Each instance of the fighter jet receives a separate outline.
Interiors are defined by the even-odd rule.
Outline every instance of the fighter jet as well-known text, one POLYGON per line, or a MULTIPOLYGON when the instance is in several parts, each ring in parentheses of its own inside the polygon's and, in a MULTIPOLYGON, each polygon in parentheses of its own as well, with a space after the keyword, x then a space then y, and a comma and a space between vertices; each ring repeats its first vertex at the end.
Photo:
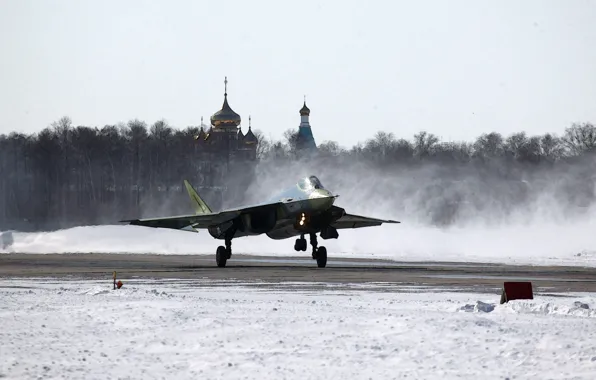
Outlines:
POLYGON ((338 197, 325 188, 316 176, 310 176, 301 179, 292 187, 266 202, 255 205, 215 212, 202 199, 188 181, 183 181, 195 209, 195 215, 187 215, 157 218, 127 220, 121 221, 131 225, 186 230, 196 232, 205 228, 213 238, 225 241, 225 246, 219 246, 216 251, 216 262, 218 267, 225 267, 232 254, 231 242, 233 238, 266 234, 269 238, 277 240, 297 237, 294 246, 295 251, 306 251, 307 247, 306 235, 308 235, 312 249, 312 259, 316 260, 318 268, 325 268, 327 261, 327 249, 323 246, 318 246, 317 232, 323 240, 339 238, 338 229, 358 228, 376 226, 386 223, 401 223, 394 220, 386 220, 349 214, 343 208, 333 205, 338 197))

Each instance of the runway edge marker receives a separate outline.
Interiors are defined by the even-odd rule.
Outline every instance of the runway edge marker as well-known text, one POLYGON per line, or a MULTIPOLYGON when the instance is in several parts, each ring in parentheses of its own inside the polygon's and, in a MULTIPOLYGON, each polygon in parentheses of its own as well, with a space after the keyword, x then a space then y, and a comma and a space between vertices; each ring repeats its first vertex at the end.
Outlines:
POLYGON ((120 280, 116 281, 117 273, 116 271, 113 271, 113 290, 119 289, 121 288, 123 284, 120 280))

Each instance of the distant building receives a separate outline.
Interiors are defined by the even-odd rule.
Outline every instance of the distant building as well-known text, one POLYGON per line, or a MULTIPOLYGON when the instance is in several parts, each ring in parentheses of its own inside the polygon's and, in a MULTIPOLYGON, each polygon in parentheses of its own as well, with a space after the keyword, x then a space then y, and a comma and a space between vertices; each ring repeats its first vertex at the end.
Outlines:
MULTIPOLYGON (((248 131, 244 135, 241 125, 241 116, 230 107, 227 96, 227 76, 224 82, 225 87, 223 104, 221 108, 210 117, 210 127, 204 126, 202 117, 199 132, 195 137, 195 154, 192 165, 197 168, 196 177, 192 179, 194 184, 205 193, 212 192, 219 194, 214 198, 220 198, 219 207, 224 200, 238 196, 237 192, 250 183, 254 174, 253 170, 256 163, 256 154, 258 143, 257 138, 252 131, 250 115, 248 131)), ((207 195, 212 200, 214 196, 207 195)))
POLYGON ((241 116, 234 111, 229 105, 227 97, 227 76, 224 82, 225 86, 224 101, 221 109, 213 114, 210 119, 211 126, 207 130, 203 124, 202 119, 199 134, 194 138, 197 142, 197 149, 204 152, 214 159, 225 159, 226 162, 239 161, 252 161, 256 160, 256 153, 258 141, 252 131, 251 120, 249 116, 249 127, 247 133, 243 134, 241 126, 241 116))
POLYGON ((297 150, 305 152, 312 151, 316 151, 317 149, 310 124, 309 123, 310 109, 306 105, 305 100, 303 106, 299 112, 301 117, 301 121, 298 132, 297 136, 296 145, 297 150))

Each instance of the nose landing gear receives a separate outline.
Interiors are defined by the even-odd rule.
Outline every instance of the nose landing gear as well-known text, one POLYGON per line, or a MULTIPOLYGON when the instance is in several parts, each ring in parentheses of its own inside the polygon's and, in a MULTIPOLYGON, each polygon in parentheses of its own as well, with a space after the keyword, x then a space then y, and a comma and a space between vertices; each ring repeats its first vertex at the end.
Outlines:
MULTIPOLYGON (((318 247, 317 237, 316 234, 312 233, 310 235, 310 243, 312 247, 312 259, 317 261, 317 266, 323 269, 326 265, 327 259, 327 252, 326 248, 322 246, 318 247)), ((300 238, 296 239, 294 246, 295 251, 306 251, 307 246, 307 242, 303 233, 300 238)))
POLYGON ((312 246, 312 258, 317 261, 317 266, 320 268, 325 268, 327 261, 327 251, 324 246, 318 247, 317 237, 316 234, 310 234, 310 243, 312 246))
POLYGON ((322 268, 326 267, 327 259, 327 252, 326 247, 322 246, 317 249, 316 258, 318 268, 322 268))

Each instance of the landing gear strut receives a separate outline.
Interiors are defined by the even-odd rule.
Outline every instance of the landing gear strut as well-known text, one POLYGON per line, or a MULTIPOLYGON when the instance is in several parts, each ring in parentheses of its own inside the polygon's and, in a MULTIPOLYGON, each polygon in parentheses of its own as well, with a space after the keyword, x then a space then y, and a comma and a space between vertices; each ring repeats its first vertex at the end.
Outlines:
POLYGON ((312 247, 312 259, 316 259, 317 257, 317 247, 318 245, 317 238, 316 234, 310 234, 310 243, 312 247))
POLYGON ((218 267, 225 267, 228 259, 230 259, 232 254, 231 243, 231 239, 226 239, 225 242, 225 247, 223 246, 219 246, 216 251, 216 262, 218 267))
POLYGON ((313 233, 314 234, 310 234, 310 243, 312 246, 312 258, 317 260, 317 265, 319 268, 323 268, 326 266, 327 258, 327 252, 325 247, 324 246, 318 247, 317 236, 313 233))

